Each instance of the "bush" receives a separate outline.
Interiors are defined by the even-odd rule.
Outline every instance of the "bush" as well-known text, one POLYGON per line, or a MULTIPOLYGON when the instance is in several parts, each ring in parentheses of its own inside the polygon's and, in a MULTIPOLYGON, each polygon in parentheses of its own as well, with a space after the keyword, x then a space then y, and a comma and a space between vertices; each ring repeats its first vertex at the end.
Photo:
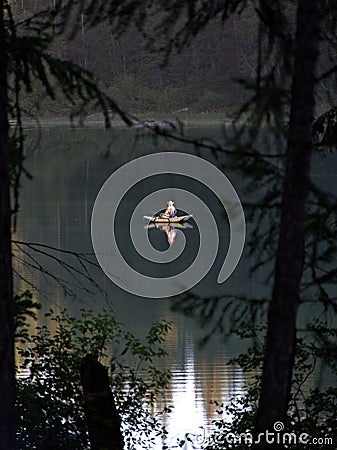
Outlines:
POLYGON ((166 354, 162 346, 166 334, 170 328, 169 322, 164 321, 154 324, 150 329, 144 343, 128 332, 106 310, 99 314, 82 309, 80 319, 72 318, 65 309, 56 315, 52 311, 46 314, 51 323, 50 329, 46 326, 37 327, 35 335, 21 335, 21 342, 25 342, 24 348, 19 348, 19 356, 21 360, 17 385, 18 445, 19 449, 85 449, 89 447, 89 441, 84 412, 84 402, 80 379, 79 368, 83 357, 89 354, 97 355, 99 359, 109 367, 111 386, 122 425, 122 430, 127 448, 131 450, 140 445, 143 449, 152 448, 155 435, 165 438, 166 432, 162 425, 162 416, 168 409, 154 415, 152 413, 154 402, 167 386, 170 377, 168 372, 157 369, 155 362, 166 354), (127 356, 132 363, 126 361, 127 356))
MULTIPOLYGON (((320 340, 308 342, 308 340, 298 339, 297 344, 297 351, 292 383, 292 390, 287 420, 284 424, 284 432, 291 434, 293 441, 289 443, 286 436, 285 443, 281 447, 285 449, 308 450, 333 448, 333 443, 337 442, 337 434, 335 425, 337 398, 337 390, 335 386, 322 388, 312 387, 310 382, 318 361, 328 362, 336 380, 337 374, 337 361, 336 352, 327 352, 328 345, 322 346, 320 340), (300 435, 304 436, 304 441, 300 440, 300 435)), ((252 375, 246 394, 232 399, 228 406, 213 400, 219 415, 219 420, 214 421, 215 431, 209 436, 191 436, 190 440, 196 442, 203 440, 203 446, 209 450, 219 450, 225 448, 244 450, 251 448, 254 439, 253 432, 259 395, 264 350, 262 344, 257 342, 255 346, 228 363, 239 365, 244 372, 252 375)), ((308 328, 321 339, 335 341, 337 336, 337 332, 333 329, 329 329, 318 322, 313 322, 308 328)), ((279 435, 280 443, 282 439, 282 431, 279 435)))
POLYGON ((210 90, 206 90, 196 101, 192 106, 193 110, 197 112, 215 112, 220 111, 225 109, 225 100, 224 96, 216 92, 210 90))

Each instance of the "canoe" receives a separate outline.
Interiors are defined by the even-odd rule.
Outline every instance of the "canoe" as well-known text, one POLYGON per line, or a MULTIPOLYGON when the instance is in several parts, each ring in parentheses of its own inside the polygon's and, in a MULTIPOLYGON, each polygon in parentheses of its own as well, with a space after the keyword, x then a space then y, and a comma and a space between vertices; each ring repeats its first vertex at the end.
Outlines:
POLYGON ((144 219, 148 220, 151 223, 180 223, 188 221, 191 217, 192 219, 192 215, 187 215, 183 216, 179 216, 172 218, 165 218, 149 216, 144 216, 144 219))
POLYGON ((173 223, 166 223, 150 222, 149 224, 145 225, 145 227, 143 228, 150 229, 156 229, 165 230, 169 225, 169 227, 173 227, 177 229, 193 229, 193 226, 186 222, 176 222, 172 224, 173 223))

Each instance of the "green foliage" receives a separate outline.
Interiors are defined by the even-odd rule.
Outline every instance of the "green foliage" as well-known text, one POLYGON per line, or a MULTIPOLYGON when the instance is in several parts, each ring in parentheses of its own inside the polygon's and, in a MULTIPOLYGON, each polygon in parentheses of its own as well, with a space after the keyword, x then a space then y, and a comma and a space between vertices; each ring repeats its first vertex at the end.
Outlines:
POLYGON ((16 340, 24 344, 29 338, 29 325, 28 320, 29 318, 35 320, 36 318, 36 311, 40 309, 41 305, 37 302, 33 300, 32 293, 27 290, 19 295, 15 295, 14 300, 15 309, 14 310, 14 316, 15 320, 14 324, 16 340))
MULTIPOLYGON (((301 450, 318 448, 323 450, 329 447, 323 438, 329 438, 336 443, 337 435, 335 424, 337 397, 337 387, 323 387, 319 388, 315 385, 314 376, 320 369, 318 365, 328 363, 333 377, 337 380, 337 360, 335 348, 332 352, 326 349, 336 345, 336 330, 329 328, 316 319, 309 326, 310 331, 316 336, 316 340, 297 339, 295 369, 293 374, 292 389, 288 417, 283 430, 287 433, 295 433, 298 438, 303 432, 311 438, 322 439, 315 444, 300 443, 286 445, 282 448, 301 450), (326 343, 326 347, 322 345, 322 338, 326 343)), ((243 450, 251 447, 250 437, 253 439, 256 410, 259 396, 264 349, 260 340, 256 340, 254 345, 245 352, 227 363, 231 365, 238 365, 244 373, 250 375, 250 380, 245 394, 231 399, 229 404, 225 405, 216 401, 212 401, 216 408, 220 418, 214 421, 215 430, 204 442, 206 450, 216 450, 224 448, 243 450), (232 443, 228 444, 225 436, 229 436, 232 443)), ((252 329, 248 327, 239 334, 242 339, 251 336, 252 329)))
POLYGON ((113 81, 111 87, 108 92, 123 109, 137 112, 149 110, 155 110, 154 104, 155 102, 155 97, 151 95, 151 90, 146 88, 140 84, 139 80, 133 75, 125 73, 119 77, 116 77, 113 81))
MULTIPOLYGON (((41 0, 23 3, 15 2, 13 8, 19 36, 28 32, 40 43, 44 43, 44 52, 59 60, 71 62, 79 69, 93 73, 109 91, 115 104, 112 108, 125 106, 132 112, 161 111, 171 111, 187 106, 195 112, 225 110, 233 114, 238 111, 243 100, 248 100, 242 110, 255 122, 270 120, 270 114, 279 116, 278 126, 284 126, 284 114, 289 98, 289 76, 293 61, 293 25, 295 9, 294 4, 283 7, 280 1, 269 7, 263 2, 259 8, 254 8, 245 0, 230 1, 223 3, 211 1, 201 7, 197 1, 164 3, 155 1, 156 8, 152 8, 151 2, 119 2, 55 1, 52 7, 41 0), (263 33, 260 50, 256 45, 257 33, 263 33), (254 102, 257 109, 250 114, 249 110, 254 102), (165 89, 178 92, 170 92, 170 96, 166 99, 165 89), (250 99, 244 94, 248 88, 250 99), (170 57, 164 65, 165 55, 170 57), (74 21, 74 17, 82 18, 74 21)), ((21 103, 37 115, 68 115, 72 105, 57 94, 57 106, 46 100, 41 101, 41 92, 31 76, 30 85, 34 92, 21 92, 21 103)), ((35 74, 46 81, 51 73, 33 58, 35 74)), ((95 104, 85 105, 87 111, 95 112, 95 104)), ((330 63, 326 55, 321 64, 327 67, 330 63)), ((59 91, 52 82, 48 92, 59 91)), ((327 4, 326 18, 331 13, 327 4)), ((333 82, 329 91, 334 95, 333 82)), ((77 89, 75 82, 73 95, 77 89)))
POLYGON ((12 191, 13 195, 13 200, 12 213, 15 214, 19 211, 19 192, 21 185, 21 174, 23 173, 27 178, 32 179, 32 175, 28 172, 24 166, 24 161, 25 157, 23 153, 23 149, 25 137, 24 137, 23 133, 18 133, 14 132, 13 134, 9 136, 10 153, 9 156, 9 165, 10 187, 12 191))
POLYGON ((320 116, 314 121, 313 126, 313 138, 317 149, 323 152, 326 149, 332 151, 336 149, 337 145, 337 107, 334 107, 329 110, 320 116))
POLYGON ((119 108, 115 101, 106 95, 100 88, 93 74, 89 71, 77 65, 70 61, 60 59, 53 56, 50 52, 50 47, 52 42, 51 38, 41 37, 21 36, 23 37, 13 36, 11 38, 14 42, 13 58, 16 63, 13 69, 17 83, 23 84, 29 93, 32 89, 32 81, 35 77, 40 82, 46 94, 51 100, 55 100, 58 92, 73 105, 78 104, 78 112, 82 114, 86 109, 88 102, 93 109, 101 108, 108 126, 110 122, 108 112, 112 110, 120 115, 126 123, 131 124, 130 120, 126 114, 119 108), (53 86, 56 82, 57 89, 53 86))
POLYGON ((193 105, 193 109, 198 112, 215 112, 219 110, 224 110, 224 96, 219 93, 210 90, 206 90, 197 100, 193 105))
POLYGON ((25 345, 19 348, 19 356, 21 363, 18 374, 17 391, 18 430, 17 435, 20 450, 58 448, 84 449, 89 447, 84 412, 84 403, 80 380, 79 368, 83 357, 88 354, 96 355, 109 369, 111 387, 122 423, 122 429, 127 446, 130 450, 140 445, 144 448, 152 448, 155 435, 165 437, 166 432, 162 425, 161 419, 164 412, 152 413, 155 400, 167 386, 170 376, 168 372, 159 370, 156 366, 157 359, 167 355, 162 346, 166 334, 170 328, 170 324, 164 320, 151 326, 144 343, 124 329, 108 311, 96 314, 90 310, 82 310, 80 319, 73 318, 63 309, 58 315, 52 311, 46 314, 46 320, 51 321, 49 326, 37 327, 35 335, 21 334, 25 339, 25 345))
MULTIPOLYGON (((94 73, 107 89, 115 103, 122 111, 125 107, 134 113, 151 111, 171 112, 188 106, 193 112, 237 109, 237 90, 232 78, 236 76, 250 73, 254 51, 252 42, 249 38, 256 28, 256 14, 250 10, 241 20, 229 21, 225 26, 219 21, 208 22, 213 18, 221 15, 221 8, 202 10, 195 5, 195 12, 199 15, 190 18, 195 26, 203 15, 206 22, 202 24, 203 33, 188 37, 189 46, 179 50, 179 54, 173 52, 167 64, 163 65, 164 54, 152 49, 164 46, 163 34, 173 25, 166 21, 166 16, 171 16, 171 12, 159 4, 155 16, 149 3, 139 4, 127 1, 117 4, 108 1, 109 7, 98 2, 79 1, 53 2, 54 8, 40 0, 23 4, 15 1, 13 8, 15 22, 20 22, 15 28, 19 39, 28 37, 28 41, 15 44, 18 49, 23 45, 43 46, 43 53, 63 62, 70 62, 83 71, 94 73), (77 15, 81 20, 73 20, 77 15), (161 22, 165 27, 158 28, 161 22)), ((97 112, 93 103, 87 104, 78 97, 77 84, 73 83, 73 90, 70 101, 61 94, 63 84, 68 85, 66 77, 55 79, 54 73, 49 70, 47 61, 38 62, 36 51, 31 61, 35 71, 28 77, 24 74, 29 89, 20 91, 20 101, 25 113, 40 116, 66 115, 72 110, 71 104, 74 99, 88 112, 97 112)), ((183 25, 177 19, 186 10, 184 3, 177 9, 178 5, 172 4, 172 15, 175 19, 174 25, 183 25)), ((30 55, 20 51, 17 61, 26 60, 25 65, 29 69, 30 55)), ((243 9, 245 2, 239 2, 230 11, 243 9)), ((11 71, 16 70, 12 64, 11 71)))
MULTIPOLYGON (((192 109, 196 110, 193 105, 190 90, 184 87, 179 87, 167 86, 161 89, 148 87, 132 74, 126 73, 114 79, 111 84, 111 87, 107 89, 107 93, 116 100, 117 104, 123 109, 133 111, 134 113, 151 112, 157 112, 170 113, 183 108, 192 103, 192 109)), ((212 101, 208 103, 209 108, 215 105, 212 101)))

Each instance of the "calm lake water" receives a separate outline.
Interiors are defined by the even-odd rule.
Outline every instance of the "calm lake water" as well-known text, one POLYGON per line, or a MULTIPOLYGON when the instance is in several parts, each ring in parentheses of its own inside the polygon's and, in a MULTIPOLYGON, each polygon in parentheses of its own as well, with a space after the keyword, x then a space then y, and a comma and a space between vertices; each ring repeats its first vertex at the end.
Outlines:
MULTIPOLYGON (((28 138, 26 166, 34 180, 23 180, 18 228, 16 239, 24 241, 41 243, 66 250, 84 253, 92 253, 90 226, 92 209, 98 192, 108 177, 124 164, 140 156, 157 152, 174 151, 193 152, 193 148, 165 142, 153 142, 149 137, 136 140, 134 131, 122 130, 52 128, 28 131, 28 138)), ((170 389, 166 396, 166 403, 173 406, 173 411, 167 421, 171 445, 188 432, 198 432, 200 426, 210 430, 213 419, 217 418, 215 408, 208 401, 215 400, 226 403, 232 397, 244 393, 250 381, 250 376, 243 373, 237 365, 227 366, 228 359, 245 350, 246 346, 235 337, 225 341, 221 336, 213 336, 205 347, 199 349, 199 343, 206 331, 193 319, 171 310, 172 299, 146 299, 128 293, 116 286, 101 270, 97 269, 94 273, 96 283, 109 294, 108 306, 113 308, 119 321, 125 323, 128 329, 143 338, 151 323, 164 318, 172 321, 173 327, 164 346, 170 355, 161 363, 173 373, 170 389)), ((128 237, 130 216, 135 207, 143 197, 158 189, 174 187, 191 190, 209 206, 219 228, 220 238, 219 250, 212 268, 205 278, 190 291, 196 295, 212 295, 235 294, 258 295, 269 291, 262 281, 262 274, 250 275, 249 269, 254 262, 249 259, 245 251, 233 275, 221 286, 216 281, 219 270, 227 252, 229 237, 228 222, 220 201, 204 187, 183 177, 163 175, 138 184, 122 201, 116 224, 116 234, 124 246, 125 258, 141 270, 158 270, 157 276, 162 276, 163 265, 143 262, 136 254, 128 237)), ((18 261, 16 269, 23 274, 23 279, 18 281, 20 288, 27 288, 31 282, 36 288, 36 296, 43 305, 45 311, 50 307, 67 307, 72 314, 78 314, 81 307, 91 307, 98 311, 108 303, 96 290, 91 294, 76 286, 75 280, 71 280, 76 298, 64 293, 64 289, 52 280, 18 261)), ((187 244, 178 266, 170 263, 165 273, 169 274, 179 271, 188 266, 196 255, 199 235, 197 227, 192 220, 192 229, 183 230, 187 244)), ((328 190, 334 190, 336 185, 336 156, 333 163, 318 159, 315 163, 313 173, 328 190)), ((158 250, 165 250, 168 246, 166 234, 160 230, 149 230, 150 240, 158 250)), ((56 264, 44 257, 42 262, 57 276, 69 281, 69 275, 56 264)), ((240 197, 244 196, 243 189, 244 183, 237 175, 226 173, 240 197)), ((215 129, 192 130, 193 135, 220 137, 220 132, 215 129)), ((204 158, 214 162, 210 154, 202 153, 204 158)), ((179 199, 175 198, 176 205, 179 210, 179 199)), ((23 260, 27 263, 27 258, 21 254, 23 260)), ((41 313, 38 321, 44 321, 41 313)))

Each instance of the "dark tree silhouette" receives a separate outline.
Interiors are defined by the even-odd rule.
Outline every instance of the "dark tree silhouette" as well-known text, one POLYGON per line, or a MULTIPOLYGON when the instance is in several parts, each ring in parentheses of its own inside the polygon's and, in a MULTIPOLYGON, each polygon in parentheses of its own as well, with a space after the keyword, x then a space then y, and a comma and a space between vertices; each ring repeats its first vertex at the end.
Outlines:
MULTIPOLYGON (((262 433, 267 430, 273 430, 273 424, 278 421, 285 421, 290 394, 292 373, 294 363, 296 340, 296 320, 300 294, 300 285, 304 263, 305 219, 310 180, 310 164, 313 147, 312 138, 312 126, 314 110, 315 71, 319 53, 320 17, 319 2, 315 0, 298 0, 297 27, 295 42, 295 63, 292 83, 290 120, 288 136, 286 171, 282 205, 282 210, 275 273, 273 293, 268 316, 268 324, 260 398, 256 421, 256 433, 262 433)), ((270 444, 262 443, 255 448, 271 448, 270 444)))
POLYGON ((4 22, 4 2, 0 1, 0 8, 0 315, 1 319, 0 334, 0 444, 0 450, 11 450, 15 448, 15 425, 14 414, 15 392, 14 357, 14 324, 13 313, 14 309, 12 287, 11 252, 11 218, 10 197, 9 144, 8 131, 9 127, 8 120, 7 77, 7 46, 4 22))
MULTIPOLYGON (((74 104, 76 99, 79 103, 80 108, 93 101, 103 112, 107 125, 109 125, 109 111, 113 111, 120 115, 125 122, 130 124, 132 120, 99 88, 93 74, 68 61, 53 57, 49 50, 57 29, 54 23, 56 10, 52 9, 38 15, 38 30, 34 25, 26 35, 19 35, 13 16, 10 2, 0 0, 0 213, 0 313, 1 317, 0 340, 0 450, 12 450, 16 448, 15 439, 16 426, 15 419, 15 375, 14 352, 14 309, 12 279, 11 222, 18 209, 19 180, 23 169, 23 132, 21 124, 21 98, 20 91, 22 87, 30 91, 33 78, 38 78, 46 93, 51 99, 55 99, 55 83, 63 95, 74 104), (9 114, 16 120, 17 126, 11 136, 9 136, 9 114), (10 201, 10 190, 12 186, 13 192, 13 208, 10 201), (13 83, 10 87, 9 80, 13 83)), ((71 8, 77 2, 71 1, 65 6, 71 8)), ((57 25, 61 26, 61 18, 57 25)))
POLYGON ((109 382, 108 369, 100 363, 95 355, 87 355, 83 358, 80 369, 82 386, 85 400, 85 412, 87 419, 89 433, 92 450, 99 450, 103 448, 109 450, 123 450, 124 446, 124 442, 121 430, 121 421, 116 408, 114 399, 109 382))

